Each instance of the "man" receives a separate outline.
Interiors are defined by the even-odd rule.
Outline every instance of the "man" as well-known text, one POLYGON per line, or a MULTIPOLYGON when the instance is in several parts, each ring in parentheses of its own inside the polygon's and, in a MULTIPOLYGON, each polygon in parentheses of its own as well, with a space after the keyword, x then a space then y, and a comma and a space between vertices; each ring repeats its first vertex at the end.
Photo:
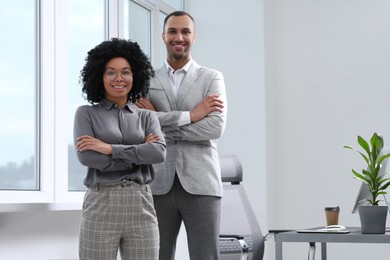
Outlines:
POLYGON ((149 99, 142 99, 137 103, 139 107, 156 111, 167 143, 167 155, 165 163, 154 165, 156 177, 151 184, 160 230, 160 260, 174 260, 177 236, 183 221, 187 232, 190 258, 194 260, 216 260, 219 256, 219 250, 220 206, 222 194, 222 186, 220 172, 219 158, 217 150, 217 140, 222 134, 225 128, 226 120, 226 92, 222 73, 199 65, 191 58, 191 48, 196 39, 194 19, 187 13, 178 10, 165 18, 162 37, 167 49, 167 58, 165 64, 156 71, 156 76, 151 82, 149 99))

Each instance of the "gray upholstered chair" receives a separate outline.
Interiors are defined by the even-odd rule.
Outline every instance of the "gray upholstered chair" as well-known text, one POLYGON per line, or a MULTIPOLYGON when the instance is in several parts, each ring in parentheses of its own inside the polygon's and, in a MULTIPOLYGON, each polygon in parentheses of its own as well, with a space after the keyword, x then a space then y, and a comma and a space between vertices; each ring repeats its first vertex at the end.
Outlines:
POLYGON ((259 260, 263 259, 264 251, 264 238, 252 208, 247 197, 243 186, 241 183, 243 179, 243 170, 240 162, 236 155, 221 155, 220 159, 222 178, 224 193, 222 200, 221 212, 220 251, 220 260, 242 260, 246 259, 255 260, 259 260))

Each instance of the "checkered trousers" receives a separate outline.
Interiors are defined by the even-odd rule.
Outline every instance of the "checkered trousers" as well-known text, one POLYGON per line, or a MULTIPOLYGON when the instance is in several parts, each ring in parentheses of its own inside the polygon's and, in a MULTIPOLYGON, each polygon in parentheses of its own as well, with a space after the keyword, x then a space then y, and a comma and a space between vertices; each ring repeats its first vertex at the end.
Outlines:
POLYGON ((136 183, 131 183, 126 185, 104 186, 88 189, 85 195, 83 206, 80 230, 79 247, 79 255, 81 260, 116 260, 119 248, 122 260, 157 260, 159 249, 159 233, 157 220, 150 189, 148 185, 140 185, 136 183))

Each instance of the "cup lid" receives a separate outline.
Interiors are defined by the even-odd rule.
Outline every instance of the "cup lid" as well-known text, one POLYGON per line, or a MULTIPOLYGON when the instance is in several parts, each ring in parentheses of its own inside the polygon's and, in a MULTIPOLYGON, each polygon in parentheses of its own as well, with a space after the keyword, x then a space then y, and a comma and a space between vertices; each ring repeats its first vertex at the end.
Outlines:
POLYGON ((338 206, 336 207, 325 207, 325 211, 340 211, 340 207, 338 206))

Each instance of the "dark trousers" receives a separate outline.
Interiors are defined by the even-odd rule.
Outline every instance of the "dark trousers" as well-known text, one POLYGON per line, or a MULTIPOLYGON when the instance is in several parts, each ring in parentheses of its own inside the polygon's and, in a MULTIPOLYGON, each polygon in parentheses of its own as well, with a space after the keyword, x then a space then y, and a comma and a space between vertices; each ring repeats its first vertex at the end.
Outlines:
POLYGON ((171 189, 167 194, 154 196, 155 207, 159 224, 160 238, 160 260, 175 260, 175 255, 176 243, 182 221, 186 229, 190 259, 193 260, 217 260, 219 257, 219 242, 221 198, 213 196, 194 195, 185 191, 176 175, 174 183, 171 189))

